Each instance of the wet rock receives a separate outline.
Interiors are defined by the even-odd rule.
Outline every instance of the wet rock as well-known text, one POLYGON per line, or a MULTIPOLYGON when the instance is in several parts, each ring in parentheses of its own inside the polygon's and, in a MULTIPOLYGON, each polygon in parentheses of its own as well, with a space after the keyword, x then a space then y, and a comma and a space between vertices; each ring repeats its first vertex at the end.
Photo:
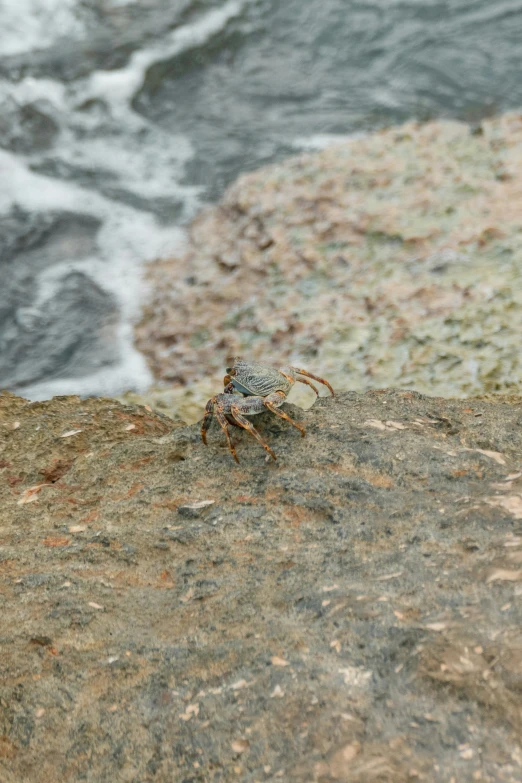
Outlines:
POLYGON ((113 362, 117 356, 116 330, 118 322, 117 306, 112 296, 103 290, 86 275, 79 271, 65 274, 51 285, 49 295, 39 302, 37 291, 32 306, 20 306, 6 313, 0 327, 0 381, 3 387, 19 388, 47 377, 63 377, 68 374, 85 375, 113 362))
POLYGON ((9 213, 0 217, 0 263, 4 266, 11 265, 10 276, 17 273, 16 265, 12 264, 13 260, 21 257, 26 264, 30 260, 34 268, 38 270, 57 263, 85 258, 93 254, 96 248, 96 236, 100 226, 100 221, 90 215, 64 212, 30 213, 20 209, 14 209, 9 213))
POLYGON ((284 780, 311 783, 386 781, 520 780, 522 765, 520 688, 522 553, 522 397, 445 400, 405 391, 379 391, 321 399, 308 411, 287 407, 307 428, 306 439, 265 413, 254 424, 275 450, 278 462, 265 462, 265 451, 245 432, 233 432, 241 464, 234 463, 217 424, 210 429, 206 449, 200 441, 198 425, 186 426, 140 407, 111 401, 62 398, 32 404, 10 394, 0 395, 0 610, 2 618, 0 697, 0 778, 9 782, 50 780, 229 781, 284 780), (210 500, 202 517, 185 516, 181 510, 210 500), (69 466, 65 472, 52 472, 57 463, 69 466))
POLYGON ((87 373, 114 358, 117 306, 113 299, 83 273, 71 271, 64 263, 88 257, 95 251, 99 221, 91 216, 72 213, 52 213, 31 215, 21 210, 14 210, 0 219, 0 269, 3 281, 0 291, 0 387, 20 387, 46 377, 58 377, 69 372, 87 373))
MULTIPOLYGON (((518 336, 522 328, 521 248, 519 238, 522 227, 522 119, 519 112, 483 121, 481 135, 474 134, 468 125, 455 122, 410 123, 283 162, 240 177, 225 194, 220 203, 201 214, 192 225, 189 246, 184 256, 159 261, 149 267, 153 294, 137 332, 137 342, 157 379, 170 384, 171 409, 194 421, 201 404, 220 388, 225 356, 241 355, 307 367, 329 379, 336 388, 361 390, 391 385, 447 396, 521 391, 522 367, 518 336)), ((301 403, 313 401, 303 393, 301 403)))
POLYGON ((13 101, 7 101, 0 108, 0 145, 16 153, 29 154, 42 151, 52 147, 59 133, 59 124, 52 118, 53 107, 44 101, 17 106, 13 101))

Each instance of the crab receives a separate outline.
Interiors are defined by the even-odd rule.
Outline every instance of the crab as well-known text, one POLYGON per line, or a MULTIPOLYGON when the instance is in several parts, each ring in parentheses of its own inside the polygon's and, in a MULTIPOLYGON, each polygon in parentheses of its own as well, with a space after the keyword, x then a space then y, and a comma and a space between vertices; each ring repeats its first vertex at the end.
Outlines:
POLYGON ((206 434, 215 415, 225 434, 229 448, 235 461, 240 463, 230 437, 229 424, 245 429, 252 434, 275 461, 276 455, 248 420, 248 416, 253 416, 268 410, 289 422, 305 436, 305 429, 294 421, 280 409, 295 382, 301 382, 311 387, 318 397, 318 389, 307 378, 311 378, 326 386, 334 397, 334 391, 327 381, 305 370, 290 366, 278 368, 236 357, 231 360, 231 366, 227 368, 224 380, 224 392, 213 397, 207 403, 201 429, 202 440, 207 445, 206 434))

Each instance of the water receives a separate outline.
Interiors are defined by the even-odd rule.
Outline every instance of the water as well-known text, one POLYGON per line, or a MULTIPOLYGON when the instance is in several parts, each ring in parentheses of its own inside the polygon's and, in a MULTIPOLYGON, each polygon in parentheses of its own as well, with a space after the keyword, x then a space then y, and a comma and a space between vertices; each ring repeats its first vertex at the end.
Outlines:
POLYGON ((521 54, 522 2, 474 0, 284 0, 145 0, 0 0, 0 385, 35 398, 59 393, 112 394, 126 388, 144 388, 151 380, 145 362, 132 344, 132 326, 146 293, 142 277, 144 262, 182 249, 185 224, 204 203, 217 199, 227 184, 241 172, 307 148, 321 147, 336 139, 412 118, 455 117, 475 122, 484 116, 522 105, 521 54))

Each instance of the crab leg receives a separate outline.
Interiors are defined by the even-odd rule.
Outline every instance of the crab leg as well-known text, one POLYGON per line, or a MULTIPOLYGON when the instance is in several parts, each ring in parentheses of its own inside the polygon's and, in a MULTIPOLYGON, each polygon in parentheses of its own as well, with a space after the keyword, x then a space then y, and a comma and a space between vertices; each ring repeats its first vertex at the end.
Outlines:
MULTIPOLYGON (((207 440, 206 435, 212 421, 214 413, 225 434, 229 448, 236 462, 239 463, 235 449, 231 441, 228 426, 228 422, 223 410, 223 405, 218 402, 216 397, 209 400, 205 408, 206 412, 202 423, 201 432, 202 439, 204 444, 207 445, 207 440), (213 408, 217 408, 215 412, 213 408)), ((234 423, 235 426, 240 426, 235 423, 234 423)))
POLYGON ((205 409, 206 412, 202 423, 201 430, 201 436, 204 444, 207 445, 206 434, 209 428, 212 421, 214 410, 215 398, 211 398, 207 403, 205 409))
POLYGON ((239 465, 239 461, 234 447, 231 440, 228 427, 228 423, 226 418, 222 410, 218 407, 216 411, 216 417, 224 432, 226 437, 229 448, 235 460, 239 465))
POLYGON ((286 399, 285 395, 281 392, 275 392, 275 393, 267 396, 264 400, 264 405, 274 414, 284 419, 290 423, 301 432, 301 436, 304 437, 306 433, 304 428, 298 424, 285 413, 278 408, 286 399))
POLYGON ((299 376, 296 380, 311 387, 313 389, 317 396, 319 396, 319 394, 318 390, 310 381, 305 378, 301 378, 299 376))
POLYGON ((244 415, 240 411, 240 405, 244 412, 249 412, 256 413, 261 411, 255 410, 264 404, 263 398, 257 397, 252 397, 237 405, 231 405, 231 414, 238 423, 241 426, 253 435, 274 460, 278 459, 268 445, 263 440, 257 431, 244 415))
MULTIPOLYGON (((294 367, 290 368, 299 374, 307 377, 317 381, 326 386, 330 391, 334 397, 334 391, 332 387, 328 381, 312 374, 305 370, 294 367)), ((296 379, 303 382, 302 379, 296 379)))

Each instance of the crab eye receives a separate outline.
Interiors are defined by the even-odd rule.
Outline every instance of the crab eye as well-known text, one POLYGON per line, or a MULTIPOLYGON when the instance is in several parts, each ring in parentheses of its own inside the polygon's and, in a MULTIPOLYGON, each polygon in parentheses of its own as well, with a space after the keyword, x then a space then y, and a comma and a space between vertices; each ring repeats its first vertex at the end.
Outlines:
POLYGON ((233 375, 234 373, 233 371, 236 364, 241 358, 242 357, 234 356, 229 356, 225 357, 225 362, 230 366, 226 368, 226 372, 229 373, 233 375))

